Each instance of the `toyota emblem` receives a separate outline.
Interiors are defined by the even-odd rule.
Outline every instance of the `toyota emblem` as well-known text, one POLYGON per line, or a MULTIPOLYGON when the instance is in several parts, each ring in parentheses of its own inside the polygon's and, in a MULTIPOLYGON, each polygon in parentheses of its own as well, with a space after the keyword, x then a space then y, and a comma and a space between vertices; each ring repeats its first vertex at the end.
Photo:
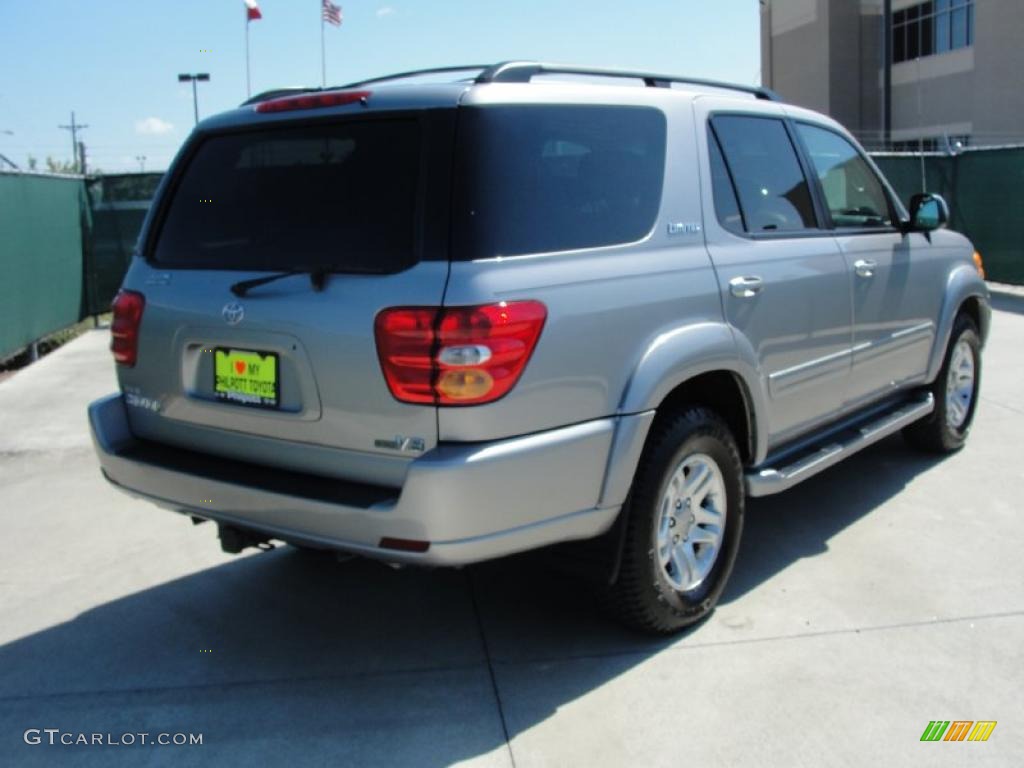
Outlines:
POLYGON ((225 321, 230 325, 236 325, 241 322, 244 316, 244 309, 242 305, 236 302, 232 302, 224 306, 222 310, 222 315, 225 321))

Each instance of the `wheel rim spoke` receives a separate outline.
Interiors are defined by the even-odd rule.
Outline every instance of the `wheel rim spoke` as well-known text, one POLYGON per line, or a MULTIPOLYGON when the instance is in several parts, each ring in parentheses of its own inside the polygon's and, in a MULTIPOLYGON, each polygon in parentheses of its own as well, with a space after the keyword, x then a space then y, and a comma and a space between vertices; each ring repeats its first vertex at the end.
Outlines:
POLYGON ((695 551, 692 544, 686 541, 681 547, 682 556, 686 563, 691 577, 696 577, 700 571, 695 551))
POLYGON ((692 580, 692 574, 688 563, 682 552, 681 548, 677 547, 672 550, 671 555, 672 574, 677 579, 684 583, 692 580))
POLYGON ((700 525, 704 524, 716 526, 721 526, 723 520, 723 516, 715 506, 709 504, 705 504, 697 507, 694 511, 696 524, 700 525))
POLYGON ((694 525, 689 531, 688 541, 694 544, 712 544, 717 545, 719 538, 719 534, 717 530, 711 527, 703 527, 699 525, 694 525))
POLYGON ((701 464, 698 469, 694 470, 688 479, 683 491, 693 500, 694 504, 698 504, 702 502, 706 496, 714 479, 711 469, 706 464, 701 464))

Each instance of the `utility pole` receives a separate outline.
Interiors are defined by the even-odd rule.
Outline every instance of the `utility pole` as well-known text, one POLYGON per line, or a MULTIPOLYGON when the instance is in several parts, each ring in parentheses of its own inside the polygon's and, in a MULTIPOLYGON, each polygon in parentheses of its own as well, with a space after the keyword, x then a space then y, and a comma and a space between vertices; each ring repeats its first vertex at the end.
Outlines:
POLYGON ((79 171, 82 175, 86 175, 87 171, 86 154, 86 150, 84 142, 80 141, 78 143, 78 155, 79 159, 78 163, 79 171))
POLYGON ((84 172, 84 169, 78 165, 79 161, 80 143, 78 139, 78 132, 90 126, 76 123, 75 113, 72 110, 71 117, 71 125, 59 125, 58 128, 71 131, 72 145, 72 160, 78 168, 79 172, 84 172))
POLYGON ((893 48, 893 21, 892 0, 884 0, 882 21, 883 31, 882 49, 883 53, 883 97, 882 102, 883 114, 882 129, 884 149, 891 150, 892 118, 892 70, 893 48))

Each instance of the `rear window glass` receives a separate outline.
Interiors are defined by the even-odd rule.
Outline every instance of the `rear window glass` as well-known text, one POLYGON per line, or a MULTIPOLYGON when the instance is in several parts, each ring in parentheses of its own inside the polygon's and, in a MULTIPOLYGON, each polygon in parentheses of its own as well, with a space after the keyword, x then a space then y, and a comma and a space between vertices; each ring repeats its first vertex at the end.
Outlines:
POLYGON ((520 105, 467 108, 460 113, 454 218, 453 258, 463 260, 589 248, 634 242, 648 235, 654 226, 661 200, 666 138, 666 121, 660 110, 642 107, 520 105))
POLYGON ((421 141, 419 124, 414 120, 386 120, 321 124, 221 135, 205 139, 190 159, 167 210, 152 257, 156 263, 185 267, 270 270, 323 267, 342 272, 396 272, 416 262, 421 141))

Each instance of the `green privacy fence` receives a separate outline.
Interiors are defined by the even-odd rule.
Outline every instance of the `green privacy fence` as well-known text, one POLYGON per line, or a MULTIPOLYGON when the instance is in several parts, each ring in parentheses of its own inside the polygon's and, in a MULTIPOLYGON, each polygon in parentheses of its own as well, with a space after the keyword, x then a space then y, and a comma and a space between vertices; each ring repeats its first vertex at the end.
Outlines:
POLYGON ((106 312, 127 268, 134 243, 161 174, 131 174, 90 178, 45 174, 0 172, 0 356, 2 360, 38 339, 87 317, 106 312))
POLYGON ((89 179, 87 183, 91 216, 91 230, 87 238, 84 259, 86 314, 94 315, 107 311, 128 267, 135 243, 161 174, 126 174, 105 176, 89 179))
POLYGON ((1024 147, 967 150, 955 156, 932 154, 923 156, 917 155, 876 154, 874 158, 905 204, 911 195, 924 190, 941 194, 950 204, 952 217, 951 228, 966 234, 982 255, 988 279, 1002 282, 1024 284, 1024 235, 1021 228, 1024 223, 1024 147))
POLYGON ((85 203, 85 191, 81 177, 0 173, 0 264, 2 271, 0 282, 0 359, 41 337, 77 322, 82 316, 83 273, 82 268, 83 232, 87 230, 88 207, 85 203))

